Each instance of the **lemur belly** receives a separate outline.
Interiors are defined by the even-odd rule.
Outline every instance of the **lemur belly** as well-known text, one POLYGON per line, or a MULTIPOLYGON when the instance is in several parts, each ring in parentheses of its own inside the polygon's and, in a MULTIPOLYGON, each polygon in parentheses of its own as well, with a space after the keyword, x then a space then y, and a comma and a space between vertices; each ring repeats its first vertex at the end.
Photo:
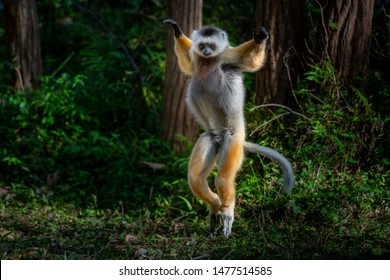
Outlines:
POLYGON ((243 113, 244 95, 244 89, 241 75, 233 72, 225 72, 219 66, 206 71, 207 75, 198 75, 196 70, 189 87, 189 94, 187 100, 188 106, 202 127, 206 130, 218 135, 228 132, 233 133, 234 131, 243 129, 244 117, 243 113))

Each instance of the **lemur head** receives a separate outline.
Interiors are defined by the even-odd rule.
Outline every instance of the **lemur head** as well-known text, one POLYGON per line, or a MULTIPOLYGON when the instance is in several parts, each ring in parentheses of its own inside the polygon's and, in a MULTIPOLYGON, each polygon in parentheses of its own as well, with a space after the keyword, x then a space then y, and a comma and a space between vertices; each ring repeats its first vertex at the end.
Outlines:
POLYGON ((227 33, 224 31, 212 26, 206 26, 198 30, 193 31, 191 38, 192 42, 191 53, 196 53, 204 57, 215 57, 221 53, 229 46, 227 33))

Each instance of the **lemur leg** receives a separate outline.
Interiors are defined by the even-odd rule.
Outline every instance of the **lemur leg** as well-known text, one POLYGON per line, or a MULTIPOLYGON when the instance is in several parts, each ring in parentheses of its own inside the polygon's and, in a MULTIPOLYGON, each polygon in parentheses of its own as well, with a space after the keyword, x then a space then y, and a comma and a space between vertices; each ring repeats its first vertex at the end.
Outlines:
POLYGON ((244 157, 244 137, 237 135, 232 135, 225 138, 218 161, 219 168, 218 169, 218 174, 215 180, 215 184, 222 204, 219 208, 218 213, 222 218, 223 222, 223 232, 226 239, 231 234, 232 226, 234 219, 235 197, 235 181, 236 175, 240 168, 244 157))
POLYGON ((191 189, 194 195, 206 202, 210 208, 210 232, 215 234, 216 228, 216 213, 221 203, 217 194, 211 191, 207 179, 211 172, 214 166, 217 154, 217 143, 213 140, 211 136, 204 132, 199 138, 192 152, 189 164, 188 175, 188 181, 191 189))

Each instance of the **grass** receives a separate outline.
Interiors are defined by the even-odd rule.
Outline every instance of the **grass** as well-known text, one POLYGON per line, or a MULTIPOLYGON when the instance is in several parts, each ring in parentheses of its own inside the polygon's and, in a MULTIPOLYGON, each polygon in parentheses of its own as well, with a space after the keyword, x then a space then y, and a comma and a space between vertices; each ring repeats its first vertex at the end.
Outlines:
POLYGON ((389 172, 385 170, 369 171, 359 171, 354 174, 338 173, 328 169, 309 169, 309 164, 301 167, 293 193, 289 196, 279 191, 280 179, 275 164, 265 164, 264 177, 251 174, 257 161, 249 158, 238 178, 236 218, 232 236, 226 241, 221 234, 214 236, 208 235, 207 206, 194 199, 183 180, 164 186, 167 195, 155 194, 140 209, 126 209, 126 202, 121 203, 111 209, 100 209, 96 196, 91 198, 93 202, 84 207, 74 205, 55 195, 56 190, 37 190, 22 185, 1 187, 0 206, 0 259, 388 259, 390 255, 389 190, 387 185, 389 172))

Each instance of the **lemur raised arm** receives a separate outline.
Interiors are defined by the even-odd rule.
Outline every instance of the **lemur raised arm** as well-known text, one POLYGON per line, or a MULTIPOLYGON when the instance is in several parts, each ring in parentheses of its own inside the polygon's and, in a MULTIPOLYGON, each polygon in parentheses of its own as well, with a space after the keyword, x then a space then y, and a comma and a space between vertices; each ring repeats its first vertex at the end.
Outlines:
POLYGON ((234 218, 235 198, 235 178, 244 158, 244 150, 254 153, 258 153, 278 162, 282 170, 284 179, 283 188, 288 194, 294 186, 294 177, 291 163, 283 156, 275 150, 245 141, 245 129, 244 110, 245 92, 242 72, 253 72, 258 70, 264 65, 266 58, 266 46, 269 35, 266 29, 262 28, 257 32, 253 30, 253 39, 236 47, 229 46, 227 33, 215 27, 207 26, 193 32, 190 39, 184 35, 179 26, 174 20, 168 19, 163 22, 170 25, 174 31, 175 41, 175 51, 181 71, 192 76, 187 95, 187 103, 190 110, 205 131, 201 134, 194 147, 190 159, 188 173, 188 182, 193 193, 208 204, 210 208, 210 232, 215 234, 217 217, 221 215, 223 223, 223 234, 227 238, 231 233, 234 218), (215 179, 215 184, 218 194, 214 193, 209 187, 207 179, 217 161, 218 167, 218 173, 215 179))

